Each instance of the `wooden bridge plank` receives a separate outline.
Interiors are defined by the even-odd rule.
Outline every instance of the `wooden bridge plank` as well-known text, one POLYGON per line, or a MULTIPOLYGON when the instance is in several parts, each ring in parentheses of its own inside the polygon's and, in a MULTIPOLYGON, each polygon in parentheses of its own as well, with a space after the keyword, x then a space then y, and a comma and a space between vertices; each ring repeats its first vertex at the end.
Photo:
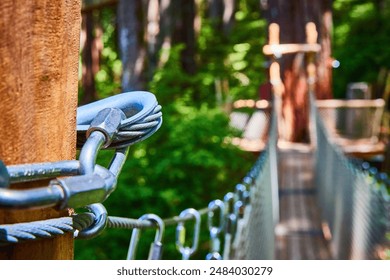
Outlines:
POLYGON ((316 190, 313 181, 313 155, 309 149, 299 150, 301 149, 280 149, 279 154, 279 183, 280 205, 280 222, 276 229, 277 241, 276 248, 276 255, 277 259, 330 259, 330 255, 328 245, 322 234, 320 214, 318 207, 316 195, 316 190))

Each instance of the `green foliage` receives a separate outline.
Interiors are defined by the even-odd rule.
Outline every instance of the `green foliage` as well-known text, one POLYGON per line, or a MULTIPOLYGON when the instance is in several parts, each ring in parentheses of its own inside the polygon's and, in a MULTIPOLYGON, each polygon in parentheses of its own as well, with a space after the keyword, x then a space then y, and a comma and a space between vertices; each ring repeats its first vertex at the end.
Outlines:
POLYGON ((380 1, 348 1, 336 0, 334 3, 334 44, 333 42, 334 55, 341 63, 340 67, 334 71, 334 92, 336 97, 344 97, 346 90, 347 83, 364 81, 372 84, 376 82, 380 68, 390 68, 390 53, 387 48, 390 44, 390 38, 388 35, 390 31, 390 23, 388 20, 390 13, 390 9, 389 4, 385 4, 385 7, 381 7, 380 1))
POLYGON ((119 56, 117 42, 117 35, 115 22, 116 18, 115 13, 116 9, 111 8, 107 8, 100 11, 98 15, 100 20, 99 21, 101 24, 101 28, 103 32, 102 37, 103 48, 102 50, 100 60, 101 58, 100 68, 95 78, 96 89, 100 98, 104 98, 110 96, 114 93, 120 93, 120 81, 122 68, 122 64, 119 56))
MULTIPOLYGON (((149 90, 155 94, 159 102, 163 107, 163 124, 159 131, 147 140, 132 147, 128 159, 120 176, 117 189, 104 203, 110 215, 137 218, 146 213, 154 213, 164 218, 177 215, 186 208, 205 208, 211 200, 223 197, 226 192, 233 190, 255 161, 254 155, 242 152, 228 142, 228 137, 236 133, 229 128, 227 115, 216 104, 214 81, 218 76, 229 80, 231 93, 238 98, 257 97, 257 87, 263 77, 259 74, 261 47, 258 39, 251 34, 262 25, 258 22, 254 25, 255 19, 247 19, 251 15, 247 12, 240 19, 243 23, 244 29, 236 29, 229 40, 215 33, 206 21, 198 38, 199 45, 198 72, 191 76, 183 71, 180 60, 181 45, 172 46, 168 60, 162 68, 158 69, 149 85, 149 90), (250 81, 244 84, 237 76, 244 75, 250 81)), ((110 229, 105 231, 96 239, 76 241, 75 259, 125 259, 131 235, 131 231, 110 229)), ((96 79, 97 87, 102 97, 117 87, 115 64, 118 58, 113 36, 112 19, 103 17, 102 27, 108 32, 103 55, 105 64, 101 69, 110 74, 99 74, 96 79)), ((181 257, 175 247, 175 227, 167 227, 164 242, 164 259, 177 259, 181 257)), ((144 230, 141 236, 137 257, 145 259, 154 236, 154 230, 144 230)), ((208 249, 209 239, 204 216, 203 219, 199 253, 194 258, 203 259, 208 249)), ((113 152, 108 151, 103 153, 97 161, 106 167, 113 152)))
MULTIPOLYGON (((133 147, 119 180, 117 189, 105 203, 107 209, 110 215, 136 218, 145 213, 155 213, 164 218, 176 215, 186 208, 200 208, 207 207, 208 202, 217 198, 221 198, 224 193, 233 189, 249 168, 254 159, 238 150, 234 147, 225 142, 225 136, 230 134, 228 126, 227 117, 217 109, 210 109, 204 106, 199 109, 175 102, 164 107, 164 124, 160 131, 144 142, 133 147)), ((81 259, 125 259, 130 236, 130 232, 123 230, 108 230, 94 240, 76 242, 76 258, 81 259)), ((179 258, 174 246, 174 228, 168 228, 165 243, 169 244, 165 250, 164 258, 179 258)), ((149 230, 139 247, 140 255, 145 258, 148 246, 152 239, 153 231, 149 230)), ((207 243, 207 233, 203 231, 202 242, 207 243)), ((108 153, 99 162, 107 163, 108 153)))

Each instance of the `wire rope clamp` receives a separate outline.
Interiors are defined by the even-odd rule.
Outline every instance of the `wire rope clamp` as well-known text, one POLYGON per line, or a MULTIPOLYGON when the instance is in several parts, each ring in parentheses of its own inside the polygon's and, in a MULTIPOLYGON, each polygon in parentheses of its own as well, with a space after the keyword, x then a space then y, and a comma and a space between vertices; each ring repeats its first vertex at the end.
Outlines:
POLYGON ((4 163, 0 160, 0 188, 7 188, 10 184, 10 176, 8 172, 7 168, 4 163))
MULTIPOLYGON (((154 241, 151 245, 148 256, 148 260, 160 260, 162 256, 162 242, 164 231, 165 225, 162 219, 158 216, 154 214, 146 214, 137 219, 140 221, 149 221, 153 223, 157 228, 157 229, 154 241)), ((134 260, 136 256, 136 251, 140 236, 140 229, 136 228, 133 229, 128 251, 127 258, 129 260, 134 260)))
POLYGON ((177 226, 176 231, 176 246, 179 251, 182 255, 183 260, 188 260, 196 251, 198 247, 200 231, 201 217, 198 211, 192 208, 184 210, 179 214, 179 219, 194 219, 195 221, 193 237, 192 243, 192 247, 185 246, 186 240, 186 229, 184 225, 184 221, 180 221, 177 226))
POLYGON ((94 131, 98 131, 103 133, 105 137, 105 143, 103 144, 103 148, 109 147, 118 131, 122 121, 126 119, 126 116, 123 111, 117 108, 106 108, 101 110, 92 121, 86 133, 87 139, 94 131))
POLYGON ((87 206, 86 207, 89 211, 93 213, 95 217, 94 222, 91 226, 79 232, 78 233, 76 237, 78 239, 90 239, 95 237, 98 235, 106 228, 108 219, 108 214, 106 209, 103 205, 99 203, 95 203, 87 206))

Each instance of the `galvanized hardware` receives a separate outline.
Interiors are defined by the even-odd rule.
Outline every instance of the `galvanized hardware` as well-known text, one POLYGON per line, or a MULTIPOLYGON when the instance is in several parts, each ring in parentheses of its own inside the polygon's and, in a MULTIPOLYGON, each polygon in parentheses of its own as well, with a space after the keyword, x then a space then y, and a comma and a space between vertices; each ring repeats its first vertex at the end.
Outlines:
POLYGON ((212 253, 208 253, 206 256, 206 260, 222 260, 222 257, 219 252, 210 252, 212 253))
POLYGON ((129 150, 129 147, 125 147, 127 148, 120 148, 116 149, 115 154, 109 166, 109 171, 116 177, 118 177, 120 173, 127 158, 129 150))
POLYGON ((249 199, 248 197, 250 196, 250 195, 246 188, 246 186, 242 184, 237 184, 235 190, 236 195, 236 199, 234 205, 234 212, 238 220, 239 219, 243 217, 246 204, 245 202, 247 201, 248 203, 249 199))
POLYGON ((237 184, 235 188, 235 192, 237 196, 237 199, 235 200, 243 201, 244 199, 244 193, 246 190, 246 186, 242 184, 237 184))
POLYGON ((105 136, 102 132, 98 131, 94 131, 88 138, 80 152, 79 158, 80 166, 80 171, 79 173, 83 175, 86 174, 91 174, 94 172, 94 168, 96 164, 96 159, 99 151, 101 147, 105 141, 105 136))
POLYGON ((1 160, 0 161, 0 188, 5 188, 9 186, 10 182, 10 176, 8 172, 7 168, 1 160))
POLYGON ((179 222, 176 229, 176 246, 179 251, 182 255, 182 260, 188 260, 196 251, 198 247, 199 238, 200 230, 201 217, 198 211, 192 208, 190 208, 185 210, 180 213, 179 218, 185 219, 190 218, 195 220, 194 230, 192 243, 192 247, 185 246, 186 240, 186 229, 183 221, 179 222))
POLYGON ((97 114, 95 118, 92 121, 86 133, 86 136, 88 139, 92 132, 97 131, 102 132, 105 136, 105 142, 103 148, 109 147, 120 126, 122 121, 126 119, 126 115, 124 114, 122 110, 115 108, 105 108, 97 114))
POLYGON ((243 202, 245 206, 249 205, 251 201, 250 202, 251 196, 250 191, 244 191, 243 196, 243 202))
POLYGON ((230 255, 232 240, 233 242, 234 235, 236 228, 236 215, 232 214, 228 214, 226 218, 225 227, 224 244, 223 255, 223 259, 226 260, 230 259, 230 255))
MULTIPOLYGON (((88 204, 100 202, 107 198, 111 192, 115 189, 116 183, 116 177, 108 170, 96 164, 94 174, 80 176, 76 176, 50 181, 49 186, 30 189, 25 189, 21 190, 13 189, 0 189, 0 208, 13 208, 17 209, 26 208, 41 208, 45 207, 56 206, 62 209, 69 207, 82 207, 88 204)), ((54 175, 75 175, 79 174, 79 161, 70 161, 51 163, 47 163, 9 166, 8 169, 11 183, 31 181, 37 180, 40 176, 44 179, 50 178, 54 175), (23 169, 25 177, 22 177, 23 169)))
POLYGON ((253 177, 249 176, 245 176, 243 180, 243 184, 247 186, 248 187, 249 187, 253 184, 254 180, 253 177))
MULTIPOLYGON (((154 214, 145 214, 138 219, 142 221, 148 220, 156 224, 157 229, 154 241, 151 245, 148 258, 150 260, 157 260, 161 259, 162 255, 162 240, 164 232, 164 223, 162 219, 158 216, 154 214)), ((139 229, 135 228, 133 230, 129 246, 127 257, 128 260, 134 260, 136 256, 136 251, 140 236, 139 229)))
POLYGON ((230 192, 229 192, 224 196, 225 210, 227 214, 229 214, 234 212, 234 197, 235 199, 234 193, 230 192))
POLYGON ((208 227, 210 234, 210 254, 207 255, 206 259, 210 258, 214 259, 217 255, 219 255, 219 259, 221 259, 221 257, 219 253, 220 249, 220 243, 219 234, 223 231, 224 227, 225 207, 224 202, 218 199, 210 202, 208 206, 209 211, 208 212, 208 227), (219 210, 220 215, 219 222, 218 226, 215 226, 213 221, 214 219, 216 209, 217 210, 219 210))
POLYGON ((27 182, 33 181, 53 178, 61 176, 71 176, 80 175, 79 170, 80 166, 79 161, 75 160, 68 161, 48 162, 42 163, 24 164, 16 165, 12 165, 6 166, 10 177, 10 184, 16 183, 27 182))
POLYGON ((64 178, 53 180, 50 183, 51 186, 59 186, 63 189, 64 196, 59 207, 60 209, 69 208, 76 208, 85 206, 90 204, 99 202, 103 202, 113 190, 112 187, 114 186, 107 186, 105 181, 100 175, 96 174, 89 175, 84 175, 64 178))
POLYGON ((106 208, 101 204, 100 203, 97 203, 86 206, 86 208, 95 215, 95 222, 89 227, 81 231, 76 234, 76 238, 81 239, 90 239, 95 237, 98 235, 106 228, 107 224, 108 216, 106 208))
POLYGON ((56 185, 51 185, 47 187, 42 187, 31 189, 18 190, 16 189, 0 189, 0 207, 3 208, 21 209, 22 208, 38 208, 54 206, 58 204, 64 197, 63 191, 61 187, 56 185))
MULTIPOLYGON (((10 184, 16 183, 35 181, 39 180, 48 179, 61 176, 73 176, 80 175, 80 165, 79 161, 75 160, 68 161, 51 162, 41 163, 28 164, 16 165, 11 165, 7 167, 10 178, 10 184)), ((104 178, 107 186, 113 186, 109 188, 115 187, 116 179, 114 173, 99 165, 95 165, 95 169, 94 172, 104 178)))
POLYGON ((137 91, 119 94, 90 104, 82 106, 77 109, 77 143, 78 147, 83 146, 86 138, 86 134, 92 121, 99 112, 107 108, 117 108, 125 113, 126 119, 122 120, 118 132, 113 138, 111 143, 108 148, 121 148, 126 147, 143 140, 152 135, 162 125, 161 106, 159 106, 155 97, 152 93, 141 91, 137 91), (135 134, 131 127, 136 125, 139 126, 135 134))
POLYGON ((245 207, 243 202, 241 201, 236 201, 234 205, 234 214, 236 217, 237 221, 242 218, 243 218, 244 212, 245 207))

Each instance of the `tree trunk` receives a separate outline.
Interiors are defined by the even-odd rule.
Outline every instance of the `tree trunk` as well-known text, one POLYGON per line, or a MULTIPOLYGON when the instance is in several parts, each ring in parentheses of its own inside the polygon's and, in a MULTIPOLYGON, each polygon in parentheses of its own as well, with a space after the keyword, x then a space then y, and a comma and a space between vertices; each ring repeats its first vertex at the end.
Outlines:
POLYGON ((160 23, 159 21, 160 30, 158 40, 158 50, 161 50, 161 54, 160 59, 158 64, 161 67, 168 61, 172 44, 172 39, 174 26, 173 11, 173 5, 172 0, 161 0, 160 5, 160 13, 159 17, 160 23))
POLYGON ((224 12, 224 0, 208 0, 208 14, 211 22, 215 30, 222 31, 222 20, 224 12))
POLYGON ((232 30, 233 29, 235 16, 236 6, 237 5, 236 0, 224 0, 224 5, 223 18, 223 34, 227 37, 229 36, 232 30))
POLYGON ((119 36, 119 47, 123 70, 122 77, 122 90, 125 91, 140 90, 145 88, 145 79, 144 75, 146 54, 145 45, 144 47, 142 16, 143 18, 142 1, 132 1, 120 0, 117 9, 119 36))
MULTIPOLYGON (((271 0, 261 2, 266 17, 269 23, 277 23, 280 27, 280 43, 306 43, 305 25, 309 22, 315 22, 319 36, 319 42, 322 46, 322 50, 317 56, 317 77, 316 94, 318 98, 331 98, 332 94, 331 87, 331 64, 330 31, 332 22, 331 9, 332 0, 298 0, 294 1, 284 0, 271 0)), ((283 121, 286 125, 284 132, 281 136, 284 140, 296 142, 307 142, 309 137, 308 128, 308 116, 307 79, 305 67, 305 58, 302 53, 285 55, 280 59, 282 76, 285 87, 285 91, 282 100, 282 115, 283 121)))
POLYGON ((226 37, 228 37, 233 27, 234 23, 234 17, 236 9, 237 1, 235 0, 208 0, 208 14, 213 26, 217 31, 217 35, 220 31, 226 37))
POLYGON ((147 17, 146 36, 146 40, 148 48, 147 47, 148 57, 148 82, 152 79, 158 64, 158 50, 159 52, 158 36, 160 31, 159 22, 159 9, 160 11, 159 5, 160 5, 158 0, 149 0, 147 11, 147 17))
MULTIPOLYGON (((2 99, 0 103, 0 129, 1 133, 0 144, 0 158, 6 165, 39 162, 46 162, 75 159, 76 153, 76 132, 75 128, 78 81, 78 64, 80 29, 80 2, 63 0, 34 0, 29 1, 1 0, 0 5, 0 71, 1 75, 0 92, 2 99)), ((57 238, 28 242, 0 247, 0 259, 73 259, 73 238, 71 233, 57 238)), ((0 224, 10 224, 58 217, 67 215, 67 211, 58 211, 48 208, 36 210, 0 210, 0 224)), ((33 183, 24 183, 17 187, 30 188, 38 185, 33 183)))
POLYGON ((196 10, 195 1, 193 0, 189 0, 184 4, 182 4, 182 15, 181 13, 182 18, 183 28, 182 33, 182 37, 185 47, 182 53, 182 62, 183 68, 185 72, 191 75, 195 74, 197 69, 195 60, 196 48, 196 43, 194 26, 194 22, 196 10))

